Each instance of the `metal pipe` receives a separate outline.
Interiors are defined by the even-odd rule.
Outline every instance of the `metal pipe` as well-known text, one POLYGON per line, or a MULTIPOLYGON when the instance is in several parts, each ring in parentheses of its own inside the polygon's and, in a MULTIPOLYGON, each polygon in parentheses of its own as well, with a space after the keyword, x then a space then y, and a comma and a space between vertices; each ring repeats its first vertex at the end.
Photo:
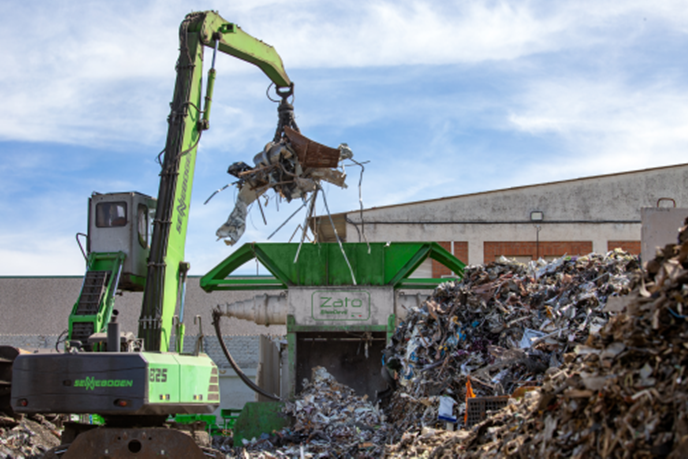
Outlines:
POLYGON ((279 401, 282 400, 278 396, 265 391, 248 378, 235 361, 227 348, 222 335, 220 323, 222 314, 218 309, 213 312, 213 323, 219 343, 225 356, 236 373, 247 386, 256 392, 264 396, 273 400, 279 401))
POLYGON ((301 209, 305 207, 314 196, 313 195, 307 200, 293 213, 267 238, 269 240, 283 227, 289 222, 291 218, 297 214, 301 209))
POLYGON ((235 318, 252 321, 257 324, 262 325, 286 324, 287 310, 287 298, 283 295, 276 296, 263 294, 249 299, 232 303, 225 306, 225 311, 221 313, 222 315, 235 318))

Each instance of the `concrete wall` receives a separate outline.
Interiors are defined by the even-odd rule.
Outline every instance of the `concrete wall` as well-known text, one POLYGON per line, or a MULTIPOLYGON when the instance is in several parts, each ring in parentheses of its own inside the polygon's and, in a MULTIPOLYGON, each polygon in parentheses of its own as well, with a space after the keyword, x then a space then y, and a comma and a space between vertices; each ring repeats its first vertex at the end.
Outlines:
MULTIPOLYGON (((486 253, 491 256, 493 250, 486 243, 513 242, 534 243, 538 238, 544 251, 548 246, 551 254, 574 247, 591 247, 594 252, 604 253, 610 249, 610 241, 625 243, 630 247, 640 247, 640 207, 655 207, 659 198, 673 198, 679 207, 688 205, 688 164, 675 166, 507 189, 364 210, 365 233, 370 241, 454 241, 456 246, 467 243, 467 257, 463 261, 473 265, 494 260, 485 258, 486 253), (531 214, 538 210, 544 214, 543 221, 531 221, 531 214)), ((347 223, 348 242, 357 242, 358 232, 353 224, 347 223)), ((357 210, 347 214, 347 219, 360 225, 360 215, 357 210)), ((514 246, 513 251, 525 251, 514 246)))
MULTIPOLYGON (((0 334, 25 334, 40 335, 59 334, 68 327, 68 318, 74 304, 78 298, 82 283, 82 277, 72 276, 57 276, 55 277, 0 277, 0 334)), ((201 315, 204 335, 214 335, 212 324, 212 310, 217 305, 249 298, 263 292, 220 292, 206 293, 199 287, 199 277, 190 277, 188 283, 185 310, 186 330, 188 334, 197 334, 198 326, 193 324, 194 316, 201 315)), ((122 331, 130 331, 137 334, 142 298, 142 293, 133 292, 125 292, 117 298, 115 307, 120 313, 118 320, 121 324, 122 331)), ((286 333, 285 326, 265 326, 242 320, 226 318, 222 322, 223 335, 254 335, 265 334, 282 335, 286 333)))
POLYGON ((642 226, 642 254, 643 260, 648 261, 652 259, 659 248, 663 248, 668 244, 676 244, 678 231, 683 226, 685 221, 688 216, 688 208, 641 208, 642 226))

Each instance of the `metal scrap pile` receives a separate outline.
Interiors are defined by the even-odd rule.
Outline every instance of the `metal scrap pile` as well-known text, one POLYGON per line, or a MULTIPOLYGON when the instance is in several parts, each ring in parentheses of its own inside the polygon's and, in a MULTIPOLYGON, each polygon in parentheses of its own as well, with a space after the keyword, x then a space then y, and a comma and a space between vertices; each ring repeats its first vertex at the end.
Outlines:
POLYGON ((382 411, 364 397, 358 397, 352 389, 339 383, 322 367, 315 367, 313 371, 312 381, 308 382, 295 401, 286 403, 285 412, 295 420, 290 428, 285 429, 269 439, 259 440, 246 446, 247 451, 239 454, 255 457, 341 457, 376 458, 382 456, 389 430, 382 411))
POLYGON ((527 394, 520 403, 513 404, 480 424, 470 432, 453 433, 422 439, 418 436, 407 436, 391 453, 398 456, 414 455, 413 451, 423 451, 423 455, 435 457, 500 458, 561 457, 594 458, 667 457, 671 459, 688 457, 688 323, 688 304, 688 229, 684 227, 677 246, 666 246, 654 261, 648 263, 646 279, 627 299, 625 310, 611 318, 598 335, 591 335, 585 344, 577 346, 564 356, 565 363, 560 369, 550 369, 540 390, 527 394))
POLYGON ((239 190, 235 206, 226 223, 217 230, 216 235, 228 244, 235 244, 244 232, 248 206, 269 190, 274 190, 277 195, 288 202, 300 198, 304 200, 304 205, 308 202, 314 202, 314 197, 322 181, 328 182, 345 189, 346 174, 343 167, 339 168, 339 162, 353 158, 353 153, 345 143, 335 149, 322 145, 303 136, 297 130, 287 126, 283 128, 284 134, 266 145, 263 151, 255 156, 254 161, 255 166, 251 167, 243 162, 234 163, 229 168, 228 173, 237 178, 236 184, 239 190))
POLYGON ((60 444, 60 438, 56 426, 46 420, 41 416, 36 416, 32 419, 27 419, 17 420, 11 417, 4 416, 0 414, 0 458, 21 459, 42 458, 48 450, 60 444))
POLYGON ((468 378, 475 396, 510 395, 519 387, 542 385, 548 369, 559 367, 563 361, 563 355, 601 329, 610 317, 605 308, 608 297, 629 294, 639 277, 637 258, 618 250, 605 255, 593 254, 581 257, 564 257, 549 263, 531 263, 527 265, 505 259, 485 266, 474 266, 466 269, 464 281, 443 283, 422 307, 411 310, 405 322, 397 330, 385 352, 386 364, 401 386, 392 395, 386 410, 395 427, 392 439, 397 442, 405 431, 438 425, 438 407, 441 397, 450 397, 456 404, 449 414, 462 423, 464 417, 468 378))

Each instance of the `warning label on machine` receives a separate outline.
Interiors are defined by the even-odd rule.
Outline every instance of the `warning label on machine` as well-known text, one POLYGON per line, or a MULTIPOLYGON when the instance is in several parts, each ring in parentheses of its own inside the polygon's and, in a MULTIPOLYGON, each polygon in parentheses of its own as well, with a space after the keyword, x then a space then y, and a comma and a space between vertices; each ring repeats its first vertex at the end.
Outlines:
POLYGON ((369 292, 361 290, 348 290, 344 291, 326 290, 319 290, 312 293, 312 318, 317 321, 336 321, 341 320, 350 321, 354 320, 367 321, 370 317, 371 305, 369 292))

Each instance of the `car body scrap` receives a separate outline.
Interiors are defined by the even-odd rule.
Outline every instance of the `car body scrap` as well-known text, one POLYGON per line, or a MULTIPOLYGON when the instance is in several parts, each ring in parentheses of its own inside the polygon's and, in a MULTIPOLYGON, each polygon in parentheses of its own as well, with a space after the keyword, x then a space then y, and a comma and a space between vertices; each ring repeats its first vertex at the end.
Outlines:
POLYGON ((281 198, 289 202, 295 199, 303 199, 306 203, 320 189, 322 180, 342 188, 346 188, 346 173, 339 163, 353 157, 352 150, 344 143, 335 149, 315 142, 302 135, 297 129, 286 125, 281 136, 266 145, 264 149, 254 157, 254 167, 242 162, 233 163, 227 172, 238 179, 236 183, 239 191, 234 209, 225 223, 217 230, 216 235, 228 245, 233 245, 240 239, 245 230, 249 206, 261 196, 271 189, 281 198))

